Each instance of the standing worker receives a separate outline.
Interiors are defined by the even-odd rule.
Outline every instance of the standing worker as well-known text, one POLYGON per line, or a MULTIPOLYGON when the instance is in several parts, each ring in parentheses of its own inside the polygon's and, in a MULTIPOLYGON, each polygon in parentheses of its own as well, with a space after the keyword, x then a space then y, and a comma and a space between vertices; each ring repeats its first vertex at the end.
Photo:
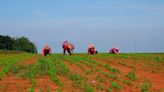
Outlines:
POLYGON ((50 47, 48 45, 45 45, 45 47, 43 49, 42 53, 45 57, 48 53, 49 54, 51 55, 52 51, 50 47))
POLYGON ((89 44, 88 47, 88 54, 97 54, 99 52, 97 52, 94 44, 89 44))
POLYGON ((75 46, 71 43, 67 41, 64 41, 62 45, 63 49, 63 53, 65 56, 65 51, 67 51, 71 56, 73 53, 74 48, 75 50, 75 46))

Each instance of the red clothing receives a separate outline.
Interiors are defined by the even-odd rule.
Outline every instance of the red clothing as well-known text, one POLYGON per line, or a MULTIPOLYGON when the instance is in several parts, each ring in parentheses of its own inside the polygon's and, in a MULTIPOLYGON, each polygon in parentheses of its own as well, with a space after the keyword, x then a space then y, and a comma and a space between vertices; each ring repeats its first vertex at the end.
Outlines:
POLYGON ((115 54, 119 54, 119 50, 115 48, 113 48, 108 52, 115 54))
POLYGON ((67 41, 65 41, 65 43, 64 41, 62 45, 64 49, 65 50, 69 49, 72 50, 76 47, 73 45, 73 44, 67 41))
POLYGON ((46 54, 51 54, 52 52, 51 48, 47 45, 43 48, 42 54, 46 56, 46 54))
POLYGON ((96 50, 95 45, 91 44, 89 44, 88 47, 88 54, 96 54, 96 50))
POLYGON ((62 45, 63 47, 63 52, 65 56, 65 51, 67 51, 71 56, 73 52, 73 51, 75 48, 75 46, 71 43, 67 41, 65 41, 65 43, 64 41, 62 45))

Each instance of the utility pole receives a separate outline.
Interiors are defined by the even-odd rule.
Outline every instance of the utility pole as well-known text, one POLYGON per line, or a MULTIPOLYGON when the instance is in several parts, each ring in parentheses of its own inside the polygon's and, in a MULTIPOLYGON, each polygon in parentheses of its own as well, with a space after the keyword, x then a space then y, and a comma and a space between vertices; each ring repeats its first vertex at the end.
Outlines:
POLYGON ((135 53, 137 53, 136 41, 135 39, 135 53))

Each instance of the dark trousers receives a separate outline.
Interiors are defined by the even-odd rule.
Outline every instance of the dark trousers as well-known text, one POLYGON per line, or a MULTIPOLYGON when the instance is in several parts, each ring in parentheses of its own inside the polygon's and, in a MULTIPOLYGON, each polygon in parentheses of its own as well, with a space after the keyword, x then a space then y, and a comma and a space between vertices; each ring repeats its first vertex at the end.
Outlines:
POLYGON ((49 54, 49 50, 45 50, 44 52, 44 56, 47 56, 45 55, 49 54))
POLYGON ((89 49, 90 54, 94 54, 94 51, 91 49, 93 48, 89 49))
POLYGON ((72 55, 71 51, 68 47, 68 49, 64 49, 63 53, 64 53, 65 56, 66 51, 71 55, 72 55))

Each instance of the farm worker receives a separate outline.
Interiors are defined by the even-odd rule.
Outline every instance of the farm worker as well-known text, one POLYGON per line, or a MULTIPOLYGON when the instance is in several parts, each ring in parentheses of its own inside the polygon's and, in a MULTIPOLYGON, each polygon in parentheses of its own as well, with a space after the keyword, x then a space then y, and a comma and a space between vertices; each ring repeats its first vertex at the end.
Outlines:
POLYGON ((97 54, 99 52, 97 52, 94 44, 89 44, 88 47, 88 54, 97 54))
POLYGON ((112 48, 109 52, 109 53, 114 54, 119 54, 119 49, 117 48, 112 48))
POLYGON ((63 52, 65 56, 65 51, 66 51, 71 55, 72 55, 73 51, 75 48, 75 47, 71 42, 65 41, 64 41, 62 45, 63 48, 63 52))
POLYGON ((45 47, 43 49, 42 53, 45 57, 48 53, 49 54, 51 55, 52 51, 50 47, 48 45, 45 45, 45 47))

